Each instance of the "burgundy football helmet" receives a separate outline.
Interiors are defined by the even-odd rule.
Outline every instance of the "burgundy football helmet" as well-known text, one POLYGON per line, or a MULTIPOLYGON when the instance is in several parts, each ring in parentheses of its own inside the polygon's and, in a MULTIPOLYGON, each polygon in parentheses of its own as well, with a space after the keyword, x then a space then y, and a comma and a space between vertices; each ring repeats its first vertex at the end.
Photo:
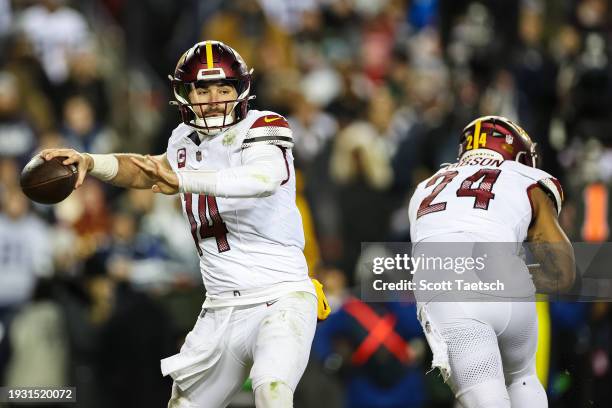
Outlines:
POLYGON ((238 123, 246 117, 249 100, 255 97, 250 95, 251 72, 242 58, 234 49, 219 41, 204 41, 196 44, 184 53, 179 60, 175 69, 174 75, 169 77, 171 81, 175 100, 170 103, 178 107, 182 122, 194 128, 210 133, 219 132, 238 123), (222 102, 192 103, 189 98, 189 93, 204 82, 222 82, 231 84, 236 90, 238 95, 237 99, 222 102), (195 107, 205 107, 205 105, 224 105, 224 116, 206 118, 196 114, 195 107))
POLYGON ((477 149, 486 149, 491 150, 497 153, 505 160, 514 160, 531 167, 537 167, 537 158, 536 145, 525 131, 517 124, 504 117, 498 116, 484 116, 476 119, 469 124, 463 129, 459 145, 458 160, 467 153, 477 149))

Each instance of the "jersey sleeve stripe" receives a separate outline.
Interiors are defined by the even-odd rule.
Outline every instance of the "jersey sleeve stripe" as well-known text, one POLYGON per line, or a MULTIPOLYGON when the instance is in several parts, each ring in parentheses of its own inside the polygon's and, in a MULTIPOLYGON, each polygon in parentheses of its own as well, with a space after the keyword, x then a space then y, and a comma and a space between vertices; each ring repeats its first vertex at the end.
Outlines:
POLYGON ((534 208, 532 199, 531 195, 531 191, 535 188, 539 186, 539 184, 538 183, 534 183, 529 186, 528 186, 526 191, 527 191, 528 200, 530 205, 531 211, 531 220, 529 225, 531 228, 531 224, 534 220, 534 208))
POLYGON ((292 149, 293 145, 293 140, 291 137, 273 136, 261 136, 263 137, 250 138, 244 140, 241 147, 244 149, 249 147, 260 143, 265 144, 269 144, 276 145, 280 147, 292 149))
POLYGON ((290 177, 290 169, 289 164, 287 159, 286 148, 281 147, 279 146, 281 149, 283 154, 284 162, 285 162, 287 178, 281 182, 281 186, 285 184, 289 181, 290 177))
POLYGON ((293 142, 293 140, 291 137, 273 136, 261 136, 263 137, 258 137, 246 139, 243 142, 243 144, 248 143, 253 143, 271 141, 276 141, 293 142))
POLYGON ((556 178, 551 178, 552 182, 554 183, 557 188, 557 189, 559 192, 561 199, 562 202, 565 201, 564 193, 562 187, 560 183, 556 178))
POLYGON ((543 187, 544 191, 552 198, 555 204, 557 211, 558 216, 561 211, 563 199, 563 194, 558 181, 555 183, 556 180, 553 178, 546 178, 538 181, 538 184, 543 187))

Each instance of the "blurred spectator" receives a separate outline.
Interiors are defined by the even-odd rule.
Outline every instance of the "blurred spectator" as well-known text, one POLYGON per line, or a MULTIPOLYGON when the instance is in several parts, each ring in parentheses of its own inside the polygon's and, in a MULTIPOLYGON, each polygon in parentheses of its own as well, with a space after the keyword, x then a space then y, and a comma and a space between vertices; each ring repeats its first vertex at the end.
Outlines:
MULTIPOLYGON (((71 97, 76 95, 84 97, 89 102, 93 109, 98 123, 106 123, 109 118, 109 101, 107 93, 106 85, 102 76, 102 67, 105 63, 99 57, 101 50, 94 46, 90 46, 79 49, 73 51, 69 59, 69 75, 64 83, 58 86, 55 92, 55 103, 59 106, 64 106, 67 100, 71 97)), ((58 112, 58 117, 61 117, 61 112, 58 112)))
MULTIPOLYGON (((11 321, 22 305, 29 300, 38 277, 47 276, 52 272, 52 256, 50 243, 51 235, 48 226, 30 211, 28 201, 19 188, 13 185, 5 185, 0 193, 1 206, 0 219, 0 324, 3 334, 0 339, 0 381, 8 360, 9 344, 11 337, 11 321)), ((2 175, 15 174, 16 163, 3 160, 2 165, 2 175)), ((17 379, 22 379, 21 374, 15 374, 17 379)), ((37 312, 32 308, 34 320, 37 312)), ((23 333, 15 334, 20 338, 23 333)), ((23 325, 30 326, 25 321, 23 325)))
POLYGON ((542 158, 542 164, 550 173, 563 180, 557 157, 557 151, 551 146, 549 134, 550 126, 557 102, 556 86, 557 80, 557 66, 545 47, 544 38, 544 30, 543 11, 535 7, 530 8, 526 7, 521 12, 519 22, 519 38, 521 42, 514 59, 514 74, 518 97, 518 118, 523 127, 538 145, 542 158))
POLYGON ((321 359, 328 370, 340 372, 346 384, 345 406, 352 408, 367 408, 374 407, 385 408, 418 407, 424 406, 426 398, 423 370, 418 365, 424 355, 425 348, 420 325, 416 318, 416 308, 414 304, 392 303, 365 303, 353 297, 349 297, 343 305, 319 326, 313 344, 313 352, 321 359))
POLYGON ((410 19, 411 24, 414 28, 418 30, 423 28, 434 23, 437 19, 438 9, 437 11, 438 4, 438 0, 418 0, 412 2, 409 9, 410 19))
POLYGON ((22 33, 13 33, 6 41, 6 50, 4 62, 4 69, 16 77, 21 105, 22 115, 29 121, 36 132, 51 131, 55 126, 56 122, 53 111, 51 96, 53 92, 53 88, 39 60, 34 53, 33 47, 22 33))
POLYGON ((105 257, 97 255, 93 259, 105 266, 96 266, 112 275, 98 275, 96 279, 98 287, 92 285, 92 296, 102 299, 102 314, 98 320, 100 324, 97 355, 97 375, 100 380, 97 406, 125 408, 138 406, 155 407, 165 407, 170 395, 171 381, 159 375, 159 360, 175 352, 174 348, 175 340, 169 317, 154 300, 144 293, 136 290, 130 284, 127 276, 114 273, 107 268, 105 257))
POLYGON ((49 280, 42 279, 37 282, 32 301, 26 305, 17 313, 10 326, 10 338, 11 358, 8 365, 4 385, 12 387, 33 387, 37 386, 58 387, 69 385, 67 364, 68 360, 68 342, 62 310, 52 296, 53 283, 49 280))
MULTIPOLYGON (((141 223, 141 232, 163 242, 164 252, 176 263, 175 267, 179 273, 190 275, 199 285, 200 279, 199 260, 193 248, 193 239, 186 226, 186 221, 182 214, 180 201, 173 197, 169 197, 161 195, 154 195, 147 191, 140 194, 147 193, 151 195, 152 203, 152 208, 144 214, 141 223)), ((165 269, 164 274, 168 275, 170 271, 165 269)))
POLYGON ((577 22, 579 26, 587 31, 597 31, 611 28, 610 27, 609 3, 604 0, 580 0, 574 3, 577 22))
POLYGON ((509 118, 509 119, 518 121, 518 97, 515 80, 511 73, 504 69, 495 72, 493 80, 484 92, 481 102, 480 111, 483 115, 491 115, 495 114, 509 118))
POLYGON ((90 34, 87 22, 81 14, 75 10, 68 7, 64 4, 66 0, 38 0, 35 4, 23 11, 19 19, 19 26, 33 45, 37 55, 40 59, 47 75, 54 84, 61 84, 68 77, 68 61, 72 51, 88 44, 90 34))
POLYGON ((334 153, 331 164, 331 173, 334 180, 340 185, 348 185, 355 182, 364 182, 371 188, 375 190, 383 190, 389 186, 392 179, 384 142, 377 132, 376 128, 365 122, 356 122, 345 129, 336 137, 334 153))
POLYGON ((317 7, 317 0, 258 0, 269 20, 276 21, 278 25, 287 31, 292 33, 300 29, 306 13, 314 11, 317 7))
POLYGON ((295 143, 295 154, 298 167, 307 166, 321 152, 323 148, 335 135, 338 129, 335 119, 329 114, 323 111, 315 104, 301 94, 297 94, 293 99, 291 113, 288 120, 292 129, 295 143))
POLYGON ((32 293, 37 277, 51 275, 52 269, 51 235, 49 227, 30 210, 28 201, 18 187, 8 187, 1 193, 0 234, 0 307, 18 306, 29 299, 32 293))
POLYGON ((392 175, 388 153, 384 141, 373 125, 360 121, 350 125, 339 134, 335 141, 330 164, 330 176, 337 186, 336 204, 339 208, 340 228, 340 235, 344 249, 342 260, 341 269, 345 271, 352 271, 360 251, 362 242, 377 242, 385 239, 390 209, 394 204, 387 193, 392 181, 392 175), (368 201, 362 198, 368 196, 368 201))
POLYGON ((368 21, 362 33, 361 56, 361 62, 362 70, 369 79, 376 84, 380 84, 387 73, 389 66, 388 62, 392 54, 394 44, 395 30, 396 28, 389 15, 382 14, 368 21))
POLYGON ((331 101, 327 107, 327 111, 332 112, 339 123, 339 127, 342 128, 346 126, 355 119, 363 117, 365 113, 367 105, 366 101, 371 87, 361 72, 353 70, 351 64, 341 64, 339 68, 342 84, 340 93, 331 101))
POLYGON ((82 259, 86 258, 95 252, 99 247, 107 242, 111 224, 111 219, 105 193, 100 183, 93 180, 88 180, 82 187, 75 191, 66 199, 54 207, 54 212, 59 224, 67 226, 73 231, 76 236, 76 241, 74 245, 76 249, 78 258, 82 259))
POLYGON ((14 158, 5 158, 0 156, 0 194, 1 194, 8 190, 17 186, 19 175, 19 165, 14 158))
POLYGON ((66 100, 63 111, 64 123, 62 130, 63 137, 65 138, 67 146, 71 147, 78 151, 91 151, 92 153, 101 154, 108 153, 114 150, 115 140, 115 136, 113 132, 108 129, 98 120, 96 112, 89 100, 82 96, 75 95, 66 100))
POLYGON ((0 155, 18 158, 23 163, 27 162, 29 156, 36 146, 36 139, 32 128, 22 115, 22 103, 19 92, 16 78, 10 73, 0 71, 0 155))
MULTIPOLYGON (((13 17, 11 7, 11 0, 0 0, 0 39, 9 32, 12 24, 13 17)), ((1 41, 0 43, 0 47, 2 47, 1 41)))
POLYGON ((589 34, 585 39, 584 48, 575 63, 573 85, 570 91, 570 97, 571 103, 566 106, 565 118, 569 134, 583 139, 594 138, 599 140, 606 146, 612 145, 612 120, 608 114, 612 108, 612 76, 610 72, 612 65, 608 51, 603 37, 597 34, 589 34))

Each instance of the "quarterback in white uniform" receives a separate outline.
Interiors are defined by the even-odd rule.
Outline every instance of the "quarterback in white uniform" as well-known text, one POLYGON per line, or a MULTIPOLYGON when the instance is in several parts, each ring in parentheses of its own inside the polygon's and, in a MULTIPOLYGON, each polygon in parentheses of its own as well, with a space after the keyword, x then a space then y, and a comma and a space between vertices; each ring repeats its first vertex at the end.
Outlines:
MULTIPOLYGON (((516 254, 510 253, 493 265, 492 270, 506 269, 513 273, 505 281, 514 289, 499 294, 499 299, 490 293, 477 297, 481 301, 466 301, 470 295, 463 299, 445 297, 448 293, 416 293, 420 320, 433 353, 433 366, 439 368, 462 406, 466 408, 487 407, 547 407, 546 394, 536 375, 535 356, 537 341, 537 322, 534 298, 535 289, 544 292, 556 292, 566 290, 572 286, 575 274, 572 247, 557 221, 563 198, 561 186, 555 178, 536 168, 536 146, 522 128, 504 117, 488 116, 477 119, 464 128, 461 138, 458 162, 444 166, 435 174, 418 185, 408 206, 413 246, 432 252, 452 253, 455 248, 474 248, 485 244, 492 248, 503 242, 507 249, 518 251, 523 240, 537 243, 533 254, 541 266, 528 269, 524 262, 518 263, 511 261, 516 254)), ((414 277, 417 282, 420 278, 418 272, 414 277)))
POLYGON ((67 156, 65 164, 76 163, 80 172, 75 188, 79 187, 87 173, 118 186, 136 188, 149 188, 158 193, 179 194, 200 261, 201 272, 207 292, 202 310, 193 329, 187 336, 179 354, 161 360, 162 374, 172 376, 174 383, 169 407, 226 407, 248 376, 252 381, 257 408, 290 407, 293 403, 293 393, 306 367, 318 316, 322 320, 329 312, 320 284, 310 280, 303 252, 304 240, 301 217, 295 203, 295 175, 291 150, 293 143, 291 130, 285 118, 273 112, 249 110, 251 73, 238 53, 230 47, 218 41, 205 41, 196 44, 182 55, 171 78, 175 104, 180 111, 182 122, 173 131, 165 154, 151 157, 132 154, 93 155, 68 149, 45 150, 39 154, 47 160, 57 156, 67 156))

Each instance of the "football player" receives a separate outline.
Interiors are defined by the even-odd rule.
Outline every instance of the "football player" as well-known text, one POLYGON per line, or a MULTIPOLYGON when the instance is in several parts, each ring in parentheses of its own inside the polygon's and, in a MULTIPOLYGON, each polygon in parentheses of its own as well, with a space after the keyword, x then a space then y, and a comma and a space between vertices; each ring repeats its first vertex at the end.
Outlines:
POLYGON ((67 149, 44 150, 40 154, 46 160, 59 156, 67 156, 64 164, 76 163, 79 173, 75 188, 79 187, 87 174, 120 187, 148 189, 165 194, 180 194, 183 209, 200 261, 206 296, 201 312, 179 353, 161 361, 161 372, 175 379, 168 407, 226 407, 249 375, 251 379, 257 407, 290 407, 293 403, 293 392, 306 367, 317 320, 330 313, 319 283, 310 280, 303 252, 304 240, 301 218, 295 203, 295 175, 291 149, 293 145, 292 133, 286 119, 275 112, 250 110, 251 71, 237 52, 221 41, 205 41, 196 44, 183 54, 170 78, 174 97, 172 103, 178 107, 182 121, 171 134, 166 152, 158 156, 127 154, 94 155, 67 149))
MULTIPOLYGON (((433 353, 433 367, 438 367, 463 408, 488 407, 547 407, 546 394, 536 375, 535 357, 537 342, 537 320, 534 300, 535 288, 542 292, 560 292, 570 288, 575 278, 573 249, 557 220, 563 201, 563 194, 559 181, 537 167, 536 145, 521 127, 504 117, 486 116, 474 120, 463 129, 460 141, 458 161, 443 167, 435 174, 418 185, 410 202, 409 213, 413 246, 429 254, 462 252, 466 247, 478 254, 477 247, 496 250, 498 243, 507 243, 505 249, 516 252, 494 262, 487 271, 508 270, 512 275, 504 282, 514 290, 487 292, 474 298, 480 301, 468 301, 474 293, 452 297, 449 292, 433 294, 415 292, 418 303, 418 316, 433 353), (524 261, 513 262, 512 254, 518 259, 522 241, 533 242, 533 255, 539 263, 529 270, 524 261)), ((414 275, 415 284, 420 284, 419 272, 414 275)))

